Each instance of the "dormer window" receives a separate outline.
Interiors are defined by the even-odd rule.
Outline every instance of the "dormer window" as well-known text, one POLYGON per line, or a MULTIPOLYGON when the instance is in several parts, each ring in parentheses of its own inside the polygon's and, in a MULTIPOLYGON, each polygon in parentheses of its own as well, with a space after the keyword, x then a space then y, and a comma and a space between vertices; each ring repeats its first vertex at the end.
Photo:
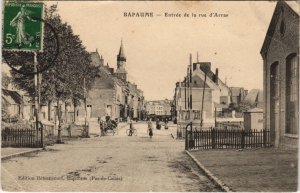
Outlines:
POLYGON ((280 32, 280 35, 283 36, 284 36, 286 28, 285 24, 286 23, 282 20, 280 24, 280 30, 279 28, 280 32))

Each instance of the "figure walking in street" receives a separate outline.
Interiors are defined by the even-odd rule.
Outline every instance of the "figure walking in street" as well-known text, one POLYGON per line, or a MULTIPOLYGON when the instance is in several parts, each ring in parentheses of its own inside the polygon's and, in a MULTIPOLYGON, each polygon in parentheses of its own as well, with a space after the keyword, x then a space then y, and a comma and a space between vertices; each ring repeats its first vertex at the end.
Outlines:
POLYGON ((148 124, 148 132, 150 139, 151 139, 153 135, 152 123, 149 119, 148 124))
POLYGON ((156 129, 158 129, 158 131, 161 127, 159 118, 157 118, 156 123, 156 129))
POLYGON ((168 129, 168 120, 169 119, 165 118, 165 129, 168 129))
POLYGON ((129 135, 127 136, 132 136, 133 132, 133 124, 131 118, 129 121, 129 127, 130 125, 129 130, 129 135))

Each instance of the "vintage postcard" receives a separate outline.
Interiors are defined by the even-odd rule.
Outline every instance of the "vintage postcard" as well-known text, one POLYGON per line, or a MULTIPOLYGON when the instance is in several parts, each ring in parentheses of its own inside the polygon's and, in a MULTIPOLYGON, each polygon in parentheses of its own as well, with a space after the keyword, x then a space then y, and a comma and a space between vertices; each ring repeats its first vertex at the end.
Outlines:
POLYGON ((1 104, 1 191, 16 192, 235 192, 294 192, 298 190, 299 87, 299 8, 299 1, 112 1, 2 1, 1 104))

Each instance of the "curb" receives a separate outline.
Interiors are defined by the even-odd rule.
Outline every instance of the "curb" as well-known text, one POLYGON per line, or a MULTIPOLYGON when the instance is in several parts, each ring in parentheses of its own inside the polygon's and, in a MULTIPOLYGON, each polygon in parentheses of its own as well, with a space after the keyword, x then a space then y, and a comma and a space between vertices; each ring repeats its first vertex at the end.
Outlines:
POLYGON ((215 176, 207 169, 192 155, 191 155, 189 151, 185 150, 185 151, 193 160, 198 166, 205 174, 208 178, 212 180, 213 182, 214 183, 222 189, 223 191, 228 192, 233 192, 233 190, 229 188, 229 187, 225 185, 225 183, 220 180, 215 176))
POLYGON ((32 153, 36 153, 43 150, 41 147, 40 149, 36 149, 22 152, 17 153, 9 155, 8 155, 1 157, 1 161, 2 161, 16 157, 20 156, 24 156, 24 155, 32 153))

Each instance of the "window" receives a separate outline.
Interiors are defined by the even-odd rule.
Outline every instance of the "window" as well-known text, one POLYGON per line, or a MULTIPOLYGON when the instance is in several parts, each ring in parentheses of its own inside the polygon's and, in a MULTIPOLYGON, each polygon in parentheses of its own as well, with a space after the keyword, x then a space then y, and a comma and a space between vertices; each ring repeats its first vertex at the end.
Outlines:
POLYGON ((295 54, 291 54, 291 55, 287 57, 286 62, 286 132, 292 134, 298 134, 298 89, 299 85, 298 80, 299 82, 298 73, 298 64, 297 55, 295 54))
POLYGON ((285 23, 282 19, 280 26, 280 30, 279 28, 281 36, 284 36, 286 27, 285 28, 285 23))
POLYGON ((279 67, 278 62, 276 62, 271 65, 271 75, 270 79, 271 87, 271 101, 274 100, 278 100, 279 98, 279 83, 280 79, 279 76, 279 67))
POLYGON ((270 67, 270 102, 269 100, 270 108, 270 127, 272 131, 272 132, 278 130, 279 128, 278 121, 279 123, 279 118, 278 114, 279 110, 279 85, 280 81, 279 74, 279 64, 278 62, 274 62, 270 67))
POLYGON ((198 110, 196 111, 194 111, 194 120, 200 120, 200 111, 198 110))

